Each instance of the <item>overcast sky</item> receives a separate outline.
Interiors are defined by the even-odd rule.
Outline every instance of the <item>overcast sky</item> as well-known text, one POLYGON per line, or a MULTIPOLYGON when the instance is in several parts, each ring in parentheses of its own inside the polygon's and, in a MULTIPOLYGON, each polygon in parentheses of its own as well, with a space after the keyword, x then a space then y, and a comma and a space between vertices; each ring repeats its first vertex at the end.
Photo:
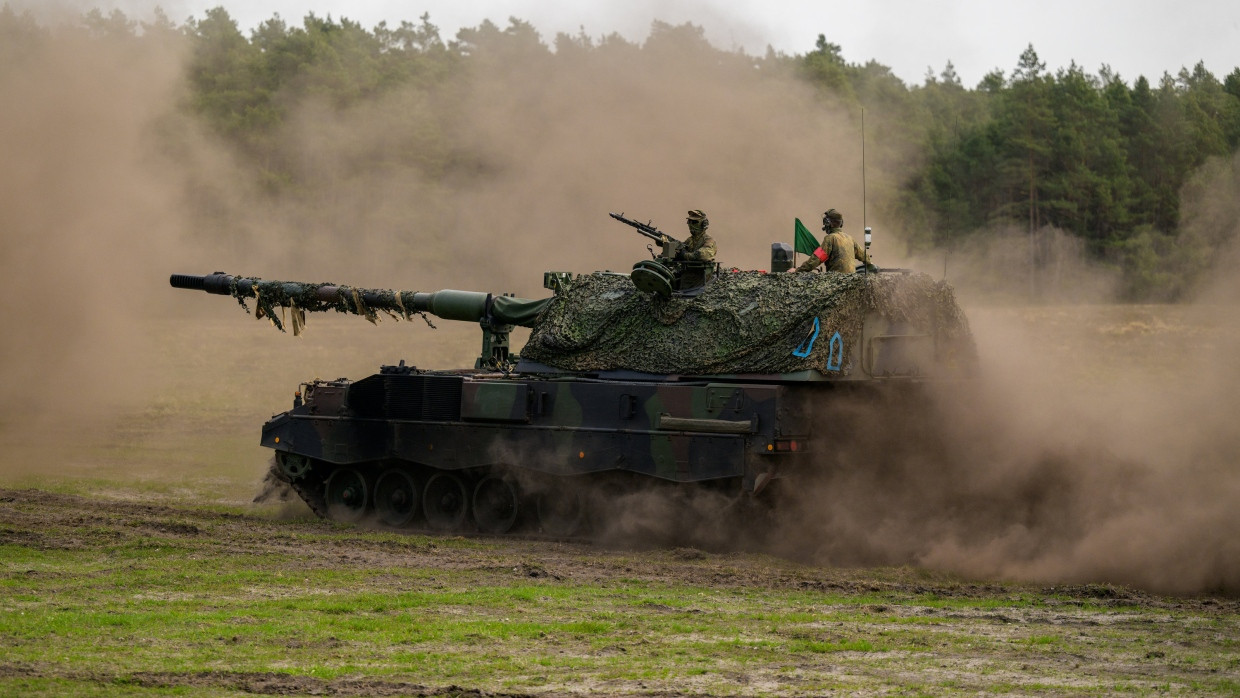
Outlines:
MULTIPOLYGON (((392 26, 428 13, 446 40, 454 37, 458 28, 475 26, 487 19, 505 27, 510 16, 533 23, 549 45, 558 32, 584 33, 595 38, 615 32, 634 42, 644 40, 654 19, 677 25, 688 21, 705 28, 708 39, 719 48, 741 48, 752 54, 764 53, 768 45, 789 55, 811 51, 819 33, 841 46, 848 62, 879 61, 908 83, 921 83, 929 67, 937 75, 950 59, 966 86, 973 87, 993 68, 1009 73, 1029 43, 1052 71, 1074 61, 1091 73, 1107 63, 1129 83, 1139 74, 1156 83, 1165 71, 1173 73, 1202 61, 1220 80, 1240 65, 1240 0, 1038 0, 796 0, 160 0, 60 0, 78 8, 120 9, 139 18, 159 4, 175 22, 202 15, 207 8, 223 5, 246 33, 276 13, 291 23, 298 23, 308 12, 359 21, 369 29, 385 19, 392 26)), ((50 0, 2 0, 17 8, 46 9, 50 0)))

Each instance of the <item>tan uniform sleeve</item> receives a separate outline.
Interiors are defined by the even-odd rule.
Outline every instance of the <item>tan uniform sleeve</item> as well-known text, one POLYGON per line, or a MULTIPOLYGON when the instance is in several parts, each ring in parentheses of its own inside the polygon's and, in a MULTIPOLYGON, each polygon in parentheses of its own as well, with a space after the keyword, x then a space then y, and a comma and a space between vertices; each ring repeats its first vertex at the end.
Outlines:
POLYGON ((701 247, 685 255, 687 259, 708 262, 714 261, 716 252, 716 244, 712 238, 707 236, 701 247))
POLYGON ((870 262, 869 256, 861 244, 860 244, 854 240, 853 243, 855 258, 864 263, 869 264, 870 262))
MULTIPOLYGON (((797 272, 807 272, 812 270, 823 264, 823 261, 811 253, 806 260, 797 267, 797 272)), ((829 252, 830 235, 824 236, 818 248, 829 252)))

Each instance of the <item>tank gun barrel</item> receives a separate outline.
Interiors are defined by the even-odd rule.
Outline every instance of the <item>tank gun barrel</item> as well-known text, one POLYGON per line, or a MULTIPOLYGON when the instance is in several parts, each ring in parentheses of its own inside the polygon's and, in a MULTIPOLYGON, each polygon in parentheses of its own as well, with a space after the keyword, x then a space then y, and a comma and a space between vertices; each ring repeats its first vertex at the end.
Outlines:
POLYGON ((233 296, 245 307, 245 299, 253 298, 257 306, 256 315, 269 317, 275 325, 283 330, 282 324, 273 311, 275 307, 289 308, 297 313, 334 311, 361 315, 373 321, 377 310, 406 319, 413 313, 426 313, 443 319, 476 322, 487 320, 493 323, 532 327, 539 313, 550 299, 535 300, 493 295, 488 293, 447 289, 433 292, 402 291, 386 289, 370 289, 327 283, 320 284, 241 277, 217 272, 204 276, 173 274, 170 278, 170 285, 175 288, 204 291, 212 294, 233 296))

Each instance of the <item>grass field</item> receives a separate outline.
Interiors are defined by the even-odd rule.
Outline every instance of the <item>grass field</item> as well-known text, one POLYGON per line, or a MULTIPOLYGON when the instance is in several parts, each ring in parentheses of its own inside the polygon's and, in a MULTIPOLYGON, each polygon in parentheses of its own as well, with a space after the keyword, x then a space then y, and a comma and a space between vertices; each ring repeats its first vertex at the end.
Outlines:
POLYGON ((573 544, 383 533, 226 506, 155 505, 23 490, 0 491, 3 586, 0 694, 211 694, 236 692, 371 695, 634 693, 638 694, 795 695, 832 692, 925 694, 1004 693, 1234 693, 1240 690, 1240 603, 1222 598, 1163 598, 1108 585, 1052 587, 970 580, 909 568, 831 569, 802 566, 756 554, 715 555, 691 549, 628 551, 573 544))
MULTIPOLYGON (((845 568, 804 564, 756 553, 610 548, 592 544, 390 533, 313 520, 300 505, 252 505, 267 457, 256 444, 258 425, 287 402, 298 380, 367 373, 401 358, 430 367, 463 365, 475 350, 474 329, 427 341, 426 327, 368 328, 348 319, 310 324, 311 338, 296 340, 230 317, 218 326, 170 322, 153 331, 145 387, 103 413, 66 409, 65 419, 31 419, 16 413, 0 415, 0 585, 0 695, 554 695, 587 694, 683 695, 1240 694, 1240 600, 1217 592, 1168 597, 1110 583, 1058 584, 970 578, 917 567, 845 568), (396 343, 421 349, 391 353, 396 343)), ((1082 385, 1107 385, 1124 378, 1123 370, 1167 371, 1185 336, 1196 346, 1233 341, 1230 331, 1182 308, 1103 307, 996 309, 975 314, 975 325, 1013 324, 1046 341, 1037 348, 1082 385)))

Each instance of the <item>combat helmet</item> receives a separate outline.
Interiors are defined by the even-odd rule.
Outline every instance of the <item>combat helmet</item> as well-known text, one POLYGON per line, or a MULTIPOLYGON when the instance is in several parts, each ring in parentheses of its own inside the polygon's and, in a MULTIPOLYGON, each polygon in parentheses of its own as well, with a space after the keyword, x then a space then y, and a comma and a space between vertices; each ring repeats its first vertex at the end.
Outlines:
POLYGON ((843 227, 843 218, 842 214, 832 207, 823 214, 823 230, 839 229, 843 227))
POLYGON ((687 221, 691 226, 696 223, 700 223, 701 227, 704 229, 709 226, 709 221, 705 213, 701 210, 695 209, 687 212, 687 221))

